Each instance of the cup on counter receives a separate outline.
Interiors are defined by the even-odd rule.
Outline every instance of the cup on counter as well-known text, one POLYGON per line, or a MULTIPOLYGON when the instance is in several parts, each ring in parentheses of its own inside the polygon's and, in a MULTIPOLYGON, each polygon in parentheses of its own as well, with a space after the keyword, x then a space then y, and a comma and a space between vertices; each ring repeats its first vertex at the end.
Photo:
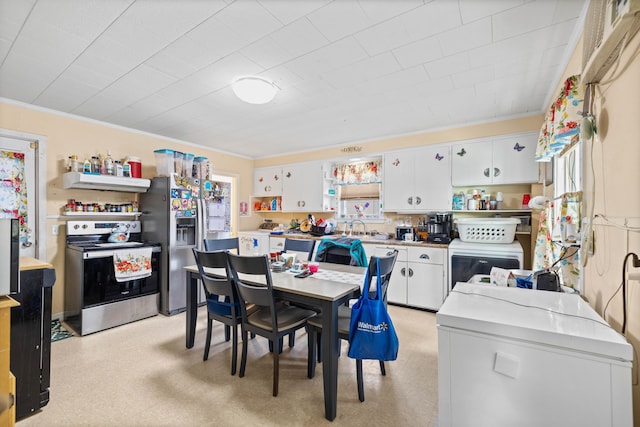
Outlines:
POLYGON ((312 262, 311 264, 310 262, 308 268, 311 273, 315 273, 318 272, 319 265, 316 263, 312 262))
POLYGON ((406 241, 413 241, 414 239, 414 234, 412 233, 405 233, 403 236, 403 240, 406 241))

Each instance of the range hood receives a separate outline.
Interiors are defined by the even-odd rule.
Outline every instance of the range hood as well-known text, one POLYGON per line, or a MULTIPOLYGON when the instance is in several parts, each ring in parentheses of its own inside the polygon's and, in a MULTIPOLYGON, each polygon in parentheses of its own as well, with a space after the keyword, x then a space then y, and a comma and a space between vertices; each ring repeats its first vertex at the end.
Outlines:
POLYGON ((137 192, 139 193, 146 192, 150 185, 150 179, 111 176, 109 175, 100 175, 86 174, 79 172, 68 172, 63 175, 63 188, 67 189, 71 188, 75 188, 97 190, 106 190, 128 192, 137 192))

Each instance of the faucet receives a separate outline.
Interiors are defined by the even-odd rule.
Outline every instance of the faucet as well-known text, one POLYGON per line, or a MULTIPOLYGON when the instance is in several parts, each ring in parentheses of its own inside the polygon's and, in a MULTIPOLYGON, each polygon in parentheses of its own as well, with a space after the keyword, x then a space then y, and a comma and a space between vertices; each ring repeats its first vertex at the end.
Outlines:
POLYGON ((353 233, 353 226, 355 222, 358 222, 362 224, 363 228, 363 234, 366 234, 366 225, 363 221, 358 219, 355 219, 351 221, 350 226, 350 231, 349 236, 352 237, 353 233))

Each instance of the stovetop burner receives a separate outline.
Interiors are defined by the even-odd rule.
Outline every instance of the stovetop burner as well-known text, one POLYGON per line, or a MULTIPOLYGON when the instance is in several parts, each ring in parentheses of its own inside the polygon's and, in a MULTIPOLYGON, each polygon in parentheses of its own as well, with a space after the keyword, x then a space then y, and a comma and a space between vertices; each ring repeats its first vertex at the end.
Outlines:
POLYGON ((67 226, 67 247, 74 250, 83 251, 112 249, 113 250, 125 248, 139 247, 160 246, 158 243, 141 241, 142 234, 140 221, 122 221, 118 222, 108 221, 68 221, 67 226), (128 241, 124 242, 108 242, 113 228, 123 223, 130 232, 128 241))

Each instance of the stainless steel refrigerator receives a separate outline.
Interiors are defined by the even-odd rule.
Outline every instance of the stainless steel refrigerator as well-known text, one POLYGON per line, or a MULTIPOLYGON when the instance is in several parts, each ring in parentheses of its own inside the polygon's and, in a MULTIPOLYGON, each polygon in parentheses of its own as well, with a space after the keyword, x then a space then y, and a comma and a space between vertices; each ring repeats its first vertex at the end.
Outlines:
MULTIPOLYGON (((171 177, 154 177, 147 192, 140 195, 140 200, 143 240, 157 242, 162 245, 162 273, 160 279, 160 313, 167 315, 178 314, 186 309, 186 281, 185 266, 195 264, 192 249, 196 247, 202 249, 204 238, 219 238, 229 236, 224 226, 227 222, 225 208, 222 222, 218 219, 209 219, 215 215, 221 215, 221 210, 216 208, 223 194, 215 195, 215 183, 193 179, 171 177), (220 228, 222 223, 222 230, 211 230, 211 225, 220 228)), ((204 302, 204 295, 202 291, 198 302, 204 302)))

